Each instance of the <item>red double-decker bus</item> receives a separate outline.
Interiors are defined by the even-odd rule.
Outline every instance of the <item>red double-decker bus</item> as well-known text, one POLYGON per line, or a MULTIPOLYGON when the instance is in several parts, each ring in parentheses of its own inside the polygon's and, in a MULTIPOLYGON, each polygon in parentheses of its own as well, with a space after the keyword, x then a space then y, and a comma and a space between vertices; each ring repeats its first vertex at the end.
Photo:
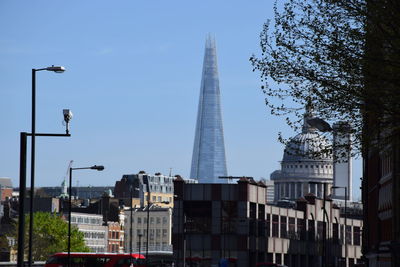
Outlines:
MULTIPOLYGON (((119 253, 121 254, 113 253, 80 253, 74 252, 70 254, 71 260, 71 267, 145 267, 145 257, 140 254, 119 253)), ((68 267, 68 253, 63 252, 61 253, 57 253, 49 257, 49 258, 46 262, 45 267, 68 267)))

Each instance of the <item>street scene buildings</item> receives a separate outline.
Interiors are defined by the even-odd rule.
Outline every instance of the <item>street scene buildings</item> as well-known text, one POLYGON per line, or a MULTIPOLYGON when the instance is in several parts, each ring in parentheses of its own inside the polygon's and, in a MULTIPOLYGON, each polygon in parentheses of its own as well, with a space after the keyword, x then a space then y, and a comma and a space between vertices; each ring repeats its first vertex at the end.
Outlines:
POLYGON ((6 115, 0 147, 9 149, 1 154, 0 185, 0 266, 47 266, 50 262, 62 267, 108 266, 110 255, 123 257, 112 266, 122 267, 400 267, 400 101, 399 97, 400 47, 400 5, 393 1, 354 0, 348 1, 289 0, 233 11, 233 3, 214 3, 216 10, 206 1, 193 12, 169 2, 174 12, 161 0, 151 7, 151 16, 126 1, 127 10, 109 8, 109 14, 98 12, 100 19, 89 21, 87 14, 54 1, 54 10, 65 9, 83 18, 72 30, 76 35, 60 35, 52 26, 76 23, 61 16, 47 19, 53 6, 37 7, 35 18, 23 9, 4 20, 8 14, 0 8, 0 22, 25 26, 14 32, 5 27, 0 37, 0 85, 0 114, 6 115), (236 62, 239 51, 247 53, 244 57, 258 77, 268 110, 272 115, 282 116, 291 132, 269 117, 262 121, 254 114, 246 113, 252 104, 243 107, 244 95, 234 95, 255 84, 252 76, 236 80, 244 71, 230 69, 236 62), (31 69, 31 93, 18 91, 24 76, 16 74, 18 69, 50 59, 68 62, 87 76, 76 78, 76 92, 65 77, 58 90, 53 90, 51 80, 36 93, 37 73, 63 73, 66 69, 59 65, 31 69), (244 50, 248 24, 264 5, 275 19, 268 18, 259 37, 261 57, 244 50), (54 96, 61 100, 59 104, 69 104, 87 112, 84 123, 70 125, 73 115, 70 109, 62 109, 62 132, 53 131, 44 118, 50 117, 54 96), (208 33, 203 44, 180 46, 182 42, 190 42, 205 29, 197 27, 207 22, 207 27, 224 20, 239 23, 220 30, 222 53, 217 54, 216 38, 208 33), (80 161, 77 168, 68 158, 68 168, 61 180, 53 172, 61 166, 54 161, 74 154, 80 161), (43 23, 43 34, 25 23, 40 18, 59 23, 43 23), (55 143, 40 141, 42 137, 64 140, 64 147, 55 149, 55 143), (18 113, 26 114, 31 107, 31 130, 24 130, 28 121, 18 113), (200 89, 190 76, 196 72, 195 66, 199 67, 200 89), (83 174, 77 180, 76 170, 92 171, 90 179, 83 174), (82 253, 80 260, 71 261, 70 252, 82 253), (203 14, 202 24, 190 18, 198 13, 203 14), (54 47, 45 47, 51 41, 44 36, 54 36, 54 47), (278 140, 271 141, 270 132, 278 133, 278 140), (106 165, 86 165, 90 159, 106 165), (90 254, 96 264, 82 260, 90 254), (54 253, 60 253, 65 258, 57 262, 54 253), (143 24, 133 20, 141 16, 147 21, 143 24), (110 166, 118 171, 102 174, 110 166), (184 127, 192 122, 192 134, 184 127), (180 30, 185 33, 178 37, 171 35, 180 30), (19 39, 18 34, 36 40, 19 39), (80 28, 85 29, 85 35, 79 35, 80 28), (226 101, 221 96, 229 91, 226 101), (102 39, 92 39, 98 33, 102 39), (223 119, 224 109, 229 118, 223 119))

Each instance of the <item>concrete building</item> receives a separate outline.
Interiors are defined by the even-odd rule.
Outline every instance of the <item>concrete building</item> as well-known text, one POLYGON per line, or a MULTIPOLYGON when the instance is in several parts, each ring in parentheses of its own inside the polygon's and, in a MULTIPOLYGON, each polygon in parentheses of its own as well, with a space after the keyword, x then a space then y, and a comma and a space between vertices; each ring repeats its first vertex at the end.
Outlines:
POLYGON ((275 202, 284 199, 295 200, 309 193, 312 193, 319 197, 322 197, 324 188, 323 184, 326 183, 329 185, 327 195, 331 194, 330 189, 333 182, 333 162, 332 155, 329 150, 333 147, 326 138, 318 133, 316 128, 310 126, 306 120, 313 118, 312 109, 308 106, 304 116, 302 132, 291 138, 285 148, 283 158, 281 162, 281 169, 274 171, 271 175, 271 179, 274 183, 275 196, 274 197, 275 202))
POLYGON ((272 262, 297 267, 343 266, 346 258, 349 266, 360 261, 361 255, 361 241, 362 221, 358 219, 341 217, 340 209, 335 206, 331 200, 324 201, 311 193, 297 200, 294 208, 281 207, 267 204, 265 196, 266 186, 249 179, 242 178, 235 184, 187 184, 181 179, 176 179, 174 187, 176 195, 173 216, 173 240, 174 256, 178 266, 182 266, 183 259, 200 259, 202 266, 209 266, 213 264, 218 264, 221 258, 229 259, 239 266, 255 266, 257 262, 272 262))
POLYGON ((125 220, 124 224, 125 232, 125 251, 129 252, 132 244, 132 252, 138 252, 145 253, 147 244, 147 226, 149 226, 149 251, 172 251, 172 238, 171 234, 172 228, 172 208, 168 207, 162 207, 155 205, 150 205, 149 222, 147 216, 148 206, 142 208, 138 207, 134 207, 132 210, 132 218, 130 209, 125 209, 125 220), (132 236, 130 236, 131 224, 132 222, 132 236))
POLYGON ((201 84, 197 119, 192 159, 190 178, 197 179, 201 183, 216 183, 227 182, 227 180, 221 180, 217 178, 220 176, 227 176, 227 172, 225 151, 222 119, 220 99, 220 93, 215 40, 209 35, 206 42, 201 84))
MULTIPOLYGON (((137 206, 142 207, 147 206, 148 195, 147 188, 147 180, 149 184, 150 196, 150 202, 158 205, 164 207, 173 207, 173 181, 175 177, 163 175, 160 173, 155 173, 154 175, 148 174, 144 171, 141 171, 137 174, 133 174, 123 175, 120 181, 116 181, 114 192, 115 198, 121 199, 125 205, 130 207, 137 206), (132 200, 130 200, 131 196, 132 196, 132 200), (131 193, 131 187, 132 189, 132 194, 131 193)), ((186 183, 197 183, 197 180, 193 179, 186 179, 186 183)))
MULTIPOLYGON (((71 212, 71 224, 76 226, 84 235, 85 244, 89 247, 92 252, 108 252, 108 226, 103 223, 103 215, 83 213, 71 212)), ((66 217, 67 222, 69 217, 66 217)))

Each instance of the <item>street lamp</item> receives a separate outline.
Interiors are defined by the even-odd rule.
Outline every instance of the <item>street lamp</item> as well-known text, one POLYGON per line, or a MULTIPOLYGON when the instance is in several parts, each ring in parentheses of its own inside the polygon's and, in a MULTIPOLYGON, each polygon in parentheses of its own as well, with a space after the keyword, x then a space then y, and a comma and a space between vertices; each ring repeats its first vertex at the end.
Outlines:
MULTIPOLYGON (((326 222, 325 217, 328 221, 328 225, 329 224, 329 220, 327 212, 326 213, 327 187, 328 183, 322 183, 323 185, 323 208, 322 206, 323 214, 323 250, 322 248, 323 256, 323 266, 327 266, 326 247, 326 222)), ((319 184, 321 183, 315 182, 309 182, 309 184, 319 184)))
MULTIPOLYGON (((133 250, 132 251, 133 247, 132 243, 133 239, 133 232, 132 234, 133 226, 133 192, 133 188, 131 184, 130 186, 130 254, 132 254, 133 250)), ((130 262, 132 266, 132 257, 130 257, 130 262)), ((139 190, 138 188, 134 188, 135 190, 139 190)))
POLYGON ((345 253, 345 266, 347 266, 347 245, 346 236, 347 218, 347 193, 347 187, 345 186, 333 186, 330 188, 335 189, 344 189, 345 191, 345 208, 344 212, 345 216, 344 229, 344 235, 345 253))
POLYGON ((72 266, 71 265, 71 261, 70 263, 71 257, 70 258, 71 246, 71 220, 72 200, 72 171, 75 170, 90 169, 100 171, 104 170, 104 166, 100 165, 95 165, 90 167, 86 167, 74 168, 70 167, 69 172, 69 193, 68 191, 69 198, 69 202, 68 221, 68 267, 72 266))
MULTIPOLYGON (((40 136, 36 132, 36 72, 45 70, 60 73, 64 72, 65 68, 61 66, 53 66, 39 69, 32 69, 32 106, 31 133, 21 132, 20 151, 20 205, 18 235, 18 249, 17 266, 22 267, 24 258, 24 232, 25 220, 24 215, 26 184, 26 142, 27 136, 31 136, 31 181, 30 204, 30 213, 29 236, 28 261, 28 265, 31 266, 32 260, 32 247, 33 215, 34 180, 35 162, 35 136, 40 136)), ((54 136, 69 136, 68 131, 65 135, 51 135, 54 136)), ((44 137, 48 135, 40 135, 44 137)))

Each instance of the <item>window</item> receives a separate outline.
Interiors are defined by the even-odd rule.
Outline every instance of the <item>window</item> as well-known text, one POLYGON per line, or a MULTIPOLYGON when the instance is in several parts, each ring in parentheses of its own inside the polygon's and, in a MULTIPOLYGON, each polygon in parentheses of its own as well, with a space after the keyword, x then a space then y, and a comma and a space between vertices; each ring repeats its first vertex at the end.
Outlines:
POLYGON ((318 221, 317 222, 317 238, 320 240, 324 239, 323 238, 323 232, 324 226, 324 222, 318 221))
POLYGON ((153 202, 156 202, 157 199, 156 196, 153 196, 152 199, 153 202))
POLYGON ((163 224, 167 224, 167 219, 168 218, 164 217, 161 219, 163 220, 163 224))
POLYGON ((267 214, 266 225, 266 236, 269 237, 270 237, 270 227, 271 221, 270 214, 267 214))
POLYGON ((334 222, 332 230, 333 232, 333 241, 336 242, 338 241, 339 237, 339 224, 335 223, 334 222))
POLYGON ((141 230, 139 229, 137 229, 137 235, 138 237, 141 233, 141 230))
POLYGON ((346 244, 351 244, 352 234, 351 228, 353 227, 350 226, 346 226, 346 244))
POLYGON ((291 217, 289 217, 289 238, 292 239, 297 239, 296 231, 295 218, 291 217))
POLYGON ((156 229, 156 237, 160 237, 161 235, 161 229, 156 229))
POLYGON ((308 240, 314 240, 315 238, 315 221, 313 220, 308 220, 308 240))
POLYGON ((162 200, 161 196, 158 196, 158 202, 161 202, 162 200))
POLYGON ((306 237, 305 220, 303 219, 297 219, 297 232, 300 238, 300 240, 305 240, 306 238, 306 237))
POLYGON ((156 223, 159 224, 161 223, 161 220, 158 216, 156 219, 156 223))
POLYGON ((287 217, 285 216, 280 216, 281 218, 281 222, 280 237, 283 238, 287 238, 287 217))
POLYGON ((354 242, 353 240, 354 245, 359 246, 361 242, 361 240, 360 242, 361 236, 360 227, 356 227, 356 225, 353 229, 353 236, 354 242))
POLYGON ((167 237, 167 229, 163 229, 162 232, 162 237, 167 237))
POLYGON ((150 224, 154 224, 154 217, 151 217, 150 220, 150 224))
POLYGON ((272 215, 272 237, 278 237, 279 235, 279 216, 277 215, 272 215))
POLYGON ((137 223, 140 224, 141 224, 141 220, 142 221, 140 217, 137 218, 137 223))

